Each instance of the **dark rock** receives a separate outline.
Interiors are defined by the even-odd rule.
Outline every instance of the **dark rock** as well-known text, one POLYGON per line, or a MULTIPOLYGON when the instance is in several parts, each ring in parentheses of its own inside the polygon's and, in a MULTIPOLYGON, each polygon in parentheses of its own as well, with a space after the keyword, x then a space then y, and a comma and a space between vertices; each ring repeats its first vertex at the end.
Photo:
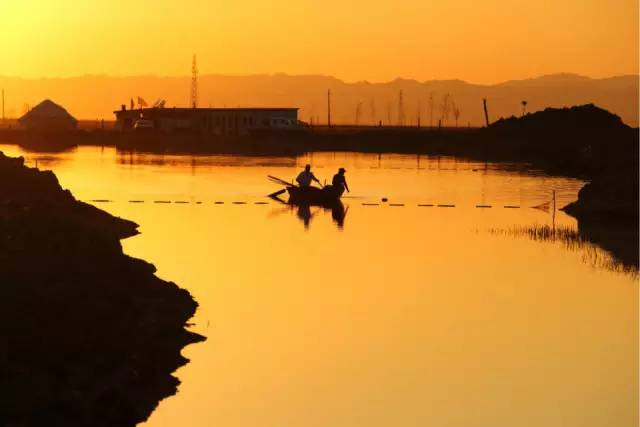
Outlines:
POLYGON ((161 399, 175 393, 179 381, 170 374, 188 361, 179 353, 184 346, 204 338, 185 329, 185 325, 198 306, 188 292, 156 277, 152 264, 123 255, 120 239, 137 233, 137 225, 75 200, 69 192, 61 189, 54 174, 24 167, 23 159, 10 159, 0 153, 0 321, 2 342, 0 346, 0 425, 22 426, 43 425, 132 426, 146 419, 161 399))
POLYGON ((638 173, 638 168, 627 171, 619 171, 613 170, 598 176, 584 186, 578 193, 578 200, 566 206, 563 210, 577 218, 605 221, 613 221, 633 223, 637 224, 639 212, 638 173))

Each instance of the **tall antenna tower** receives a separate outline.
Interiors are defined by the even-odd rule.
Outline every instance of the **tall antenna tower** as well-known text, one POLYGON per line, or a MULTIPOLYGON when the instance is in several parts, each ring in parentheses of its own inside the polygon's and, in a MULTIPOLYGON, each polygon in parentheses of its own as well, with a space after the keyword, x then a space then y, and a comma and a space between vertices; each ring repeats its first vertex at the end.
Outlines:
POLYGON ((198 102, 198 74, 197 61, 197 57, 194 53, 192 61, 192 70, 191 93, 191 105, 193 109, 197 108, 198 102))
POLYGON ((5 124, 5 96, 4 87, 2 90, 2 123, 5 124))
POLYGON ((403 127, 405 119, 404 113, 403 96, 403 91, 401 90, 399 91, 398 106, 398 125, 403 127))

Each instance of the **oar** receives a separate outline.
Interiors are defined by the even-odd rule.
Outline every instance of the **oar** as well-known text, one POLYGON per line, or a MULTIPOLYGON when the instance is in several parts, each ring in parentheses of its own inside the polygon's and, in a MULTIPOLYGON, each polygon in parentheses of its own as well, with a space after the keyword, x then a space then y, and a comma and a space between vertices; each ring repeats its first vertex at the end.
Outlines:
POLYGON ((287 186, 292 186, 293 184, 282 179, 271 175, 268 175, 268 177, 271 181, 287 186))

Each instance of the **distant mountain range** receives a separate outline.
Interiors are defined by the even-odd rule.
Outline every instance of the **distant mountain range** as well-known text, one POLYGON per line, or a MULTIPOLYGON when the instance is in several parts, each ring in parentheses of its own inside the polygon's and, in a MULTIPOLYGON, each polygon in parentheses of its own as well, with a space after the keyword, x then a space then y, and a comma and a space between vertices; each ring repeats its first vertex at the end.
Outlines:
MULTIPOLYGON (((455 126, 455 110, 459 111, 458 126, 482 125, 484 121, 482 99, 487 98, 490 121, 523 113, 523 100, 527 112, 542 110, 547 107, 559 107, 593 103, 618 115, 629 125, 638 127, 639 97, 638 76, 632 75, 595 79, 573 74, 557 74, 522 80, 514 80, 492 85, 471 84, 461 80, 435 80, 420 82, 415 80, 399 79, 384 83, 355 82, 348 83, 330 76, 273 74, 237 76, 219 75, 201 75, 198 84, 199 106, 231 107, 240 106, 288 106, 299 107, 301 120, 323 124, 327 119, 327 90, 331 91, 333 122, 349 124, 400 123, 416 125, 419 117, 422 125, 437 125, 440 119, 447 126, 455 126)), ((189 105, 191 77, 134 76, 130 77, 90 76, 67 78, 28 79, 0 76, 0 87, 5 89, 7 117, 17 117, 24 113, 27 105, 34 106, 47 97, 62 105, 78 119, 113 119, 113 111, 141 97, 151 104, 157 99, 165 99, 167 107, 189 105)))

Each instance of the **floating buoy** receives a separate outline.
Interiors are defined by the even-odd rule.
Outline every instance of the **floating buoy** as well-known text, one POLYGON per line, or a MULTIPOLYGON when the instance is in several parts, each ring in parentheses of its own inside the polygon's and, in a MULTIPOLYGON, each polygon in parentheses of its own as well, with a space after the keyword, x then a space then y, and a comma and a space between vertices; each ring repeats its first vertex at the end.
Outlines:
POLYGON ((383 199, 382 197, 382 202, 387 202, 388 200, 385 196, 383 199))

